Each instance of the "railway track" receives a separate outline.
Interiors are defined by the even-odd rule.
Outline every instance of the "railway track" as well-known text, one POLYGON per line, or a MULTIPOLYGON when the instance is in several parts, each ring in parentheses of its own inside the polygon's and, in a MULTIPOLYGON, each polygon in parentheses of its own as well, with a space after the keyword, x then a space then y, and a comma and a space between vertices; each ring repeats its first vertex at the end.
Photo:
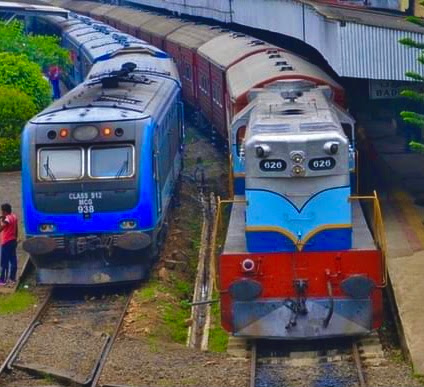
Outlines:
MULTIPOLYGON (((360 341, 345 339, 333 339, 335 340, 318 341, 301 343, 297 342, 258 341, 253 343, 251 353, 250 378, 250 387, 368 387, 363 367, 363 363, 367 356, 363 355, 360 341)), ((375 353, 375 357, 381 356, 375 353)))
POLYGON ((0 368, 0 386, 15 387, 52 386, 96 386, 108 355, 117 336, 133 293, 133 287, 124 288, 91 288, 87 289, 63 288, 52 288, 44 301, 0 368))

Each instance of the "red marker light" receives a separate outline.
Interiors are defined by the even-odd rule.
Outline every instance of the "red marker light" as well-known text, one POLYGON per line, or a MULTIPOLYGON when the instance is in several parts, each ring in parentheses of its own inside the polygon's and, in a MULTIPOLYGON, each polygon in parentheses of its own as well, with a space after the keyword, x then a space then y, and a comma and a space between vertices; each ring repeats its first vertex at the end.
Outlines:
POLYGON ((112 130, 109 128, 104 128, 103 131, 103 135, 106 136, 110 136, 112 134, 112 130))
POLYGON ((68 130, 66 129, 61 129, 59 133, 60 137, 63 138, 67 137, 68 135, 68 130))

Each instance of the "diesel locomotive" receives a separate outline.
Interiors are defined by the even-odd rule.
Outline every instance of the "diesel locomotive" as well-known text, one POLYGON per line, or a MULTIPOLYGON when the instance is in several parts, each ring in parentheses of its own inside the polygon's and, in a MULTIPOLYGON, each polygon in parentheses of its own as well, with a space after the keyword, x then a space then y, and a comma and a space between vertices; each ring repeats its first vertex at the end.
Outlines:
POLYGON ((352 200, 351 173, 354 167, 354 120, 331 101, 331 89, 300 82, 272 84, 260 90, 252 90, 249 105, 234 118, 232 129, 232 157, 245 172, 245 195, 235 195, 225 243, 219 259, 219 274, 222 302, 222 321, 225 328, 236 336, 262 338, 306 339, 365 334, 381 325, 383 270, 384 261, 380 250, 376 245, 359 203, 352 200))

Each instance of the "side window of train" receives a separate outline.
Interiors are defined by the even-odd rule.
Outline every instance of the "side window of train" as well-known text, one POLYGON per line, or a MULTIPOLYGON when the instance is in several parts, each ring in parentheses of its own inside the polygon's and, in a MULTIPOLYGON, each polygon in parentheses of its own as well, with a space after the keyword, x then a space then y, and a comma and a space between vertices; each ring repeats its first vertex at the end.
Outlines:
POLYGON ((214 82, 212 86, 212 97, 215 104, 216 104, 222 108, 223 105, 222 104, 221 92, 221 88, 218 84, 214 82))
POLYGON ((192 80, 191 67, 189 64, 185 63, 184 64, 184 76, 187 80, 191 81, 192 80))
POLYGON ((244 142, 246 131, 246 126, 242 126, 238 128, 236 138, 236 148, 237 156, 240 157, 244 157, 244 142))
POLYGON ((208 88, 207 86, 208 84, 206 76, 203 73, 201 77, 200 88, 204 94, 208 95, 208 88))

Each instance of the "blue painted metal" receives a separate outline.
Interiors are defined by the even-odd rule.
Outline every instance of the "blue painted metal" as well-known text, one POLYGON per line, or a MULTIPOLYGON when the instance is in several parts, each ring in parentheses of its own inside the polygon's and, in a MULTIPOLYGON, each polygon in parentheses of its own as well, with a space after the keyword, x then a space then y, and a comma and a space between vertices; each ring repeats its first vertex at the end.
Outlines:
POLYGON ((232 310, 234 331, 235 336, 287 339, 308 339, 367 334, 372 330, 372 304, 370 299, 334 299, 334 308, 332 316, 326 328, 324 322, 328 316, 331 303, 330 299, 321 298, 317 299, 310 298, 306 300, 307 314, 297 316, 296 325, 286 328, 290 320, 293 316, 293 312, 290 308, 290 301, 281 299, 249 301, 234 301, 232 310))
POLYGON ((351 205, 348 199, 350 195, 350 187, 340 187, 320 192, 313 196, 300 208, 281 195, 268 191, 246 189, 246 198, 247 202, 246 213, 246 239, 248 251, 254 252, 277 251, 296 251, 296 242, 308 251, 317 251, 347 249, 352 247, 351 229, 347 226, 352 223, 351 205))

